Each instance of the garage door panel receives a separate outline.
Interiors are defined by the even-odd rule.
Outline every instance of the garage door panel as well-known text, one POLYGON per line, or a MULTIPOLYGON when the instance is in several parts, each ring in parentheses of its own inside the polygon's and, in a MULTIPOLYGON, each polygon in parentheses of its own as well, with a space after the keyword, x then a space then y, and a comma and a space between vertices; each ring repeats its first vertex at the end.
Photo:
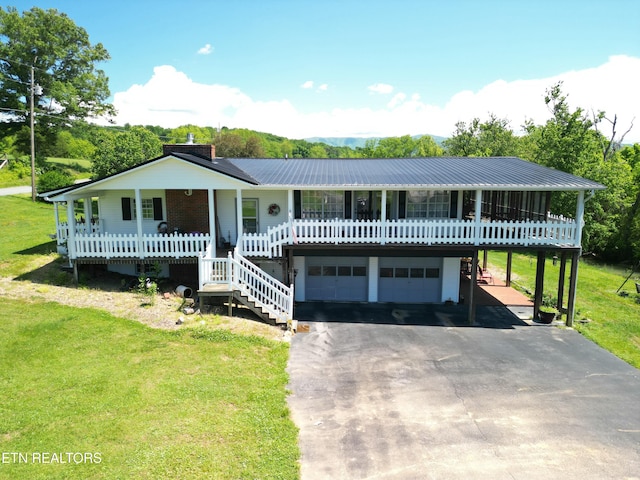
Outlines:
POLYGON ((367 300, 368 279, 367 274, 368 258, 334 257, 317 257, 307 259, 306 298, 310 300, 363 301, 367 300))
POLYGON ((379 301, 385 302, 408 303, 434 303, 440 301, 442 267, 440 258, 396 258, 386 257, 379 260, 379 301))

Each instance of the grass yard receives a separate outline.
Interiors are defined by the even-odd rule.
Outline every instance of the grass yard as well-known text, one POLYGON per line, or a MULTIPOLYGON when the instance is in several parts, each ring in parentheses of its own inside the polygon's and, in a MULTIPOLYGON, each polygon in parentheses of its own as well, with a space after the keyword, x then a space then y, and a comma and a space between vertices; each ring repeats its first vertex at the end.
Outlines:
POLYGON ((235 335, 222 330, 186 329, 172 332, 152 329, 132 321, 113 317, 99 310, 74 308, 48 303, 28 303, 4 299, 0 306, 0 387, 0 452, 13 452, 25 455, 8 461, 7 454, 0 463, 0 478, 14 479, 120 478, 298 478, 297 430, 290 419, 285 399, 287 344, 256 337, 235 335))
MULTIPOLYGON (((615 292, 623 283, 631 271, 592 262, 581 260, 578 275, 578 287, 576 303, 576 318, 573 326, 585 336, 634 366, 640 369, 640 297, 636 292, 635 281, 640 281, 640 271, 625 284, 622 295, 615 292)), ((535 286, 536 256, 513 253, 512 277, 518 287, 533 292, 535 286)), ((551 297, 556 297, 559 272, 559 262, 555 267, 550 257, 546 261, 545 276, 545 294, 551 297)), ((506 268, 506 252, 491 251, 488 255, 489 269, 493 272, 504 272, 506 268)), ((566 290, 569 285, 569 263, 568 261, 565 285, 566 290)), ((565 307, 568 296, 565 292, 565 307)))
POLYGON ((0 197, 0 229, 2 236, 0 243, 0 271, 2 276, 9 276, 13 277, 25 274, 37 275, 38 268, 55 260, 58 256, 56 252, 56 243, 48 235, 55 233, 55 224, 52 205, 39 202, 32 202, 30 195, 17 195, 13 196, 0 197))
POLYGON ((0 479, 133 478, 298 478, 297 429, 290 419, 286 399, 288 344, 258 336, 234 334, 226 330, 214 330, 215 318, 203 325, 171 331, 150 328, 134 320, 117 318, 101 310, 73 307, 40 301, 37 292, 70 279, 60 269, 55 243, 47 236, 55 231, 52 205, 32 202, 29 195, 0 197, 0 273, 4 277, 34 280, 33 296, 18 300, 2 297, 0 303, 0 479))

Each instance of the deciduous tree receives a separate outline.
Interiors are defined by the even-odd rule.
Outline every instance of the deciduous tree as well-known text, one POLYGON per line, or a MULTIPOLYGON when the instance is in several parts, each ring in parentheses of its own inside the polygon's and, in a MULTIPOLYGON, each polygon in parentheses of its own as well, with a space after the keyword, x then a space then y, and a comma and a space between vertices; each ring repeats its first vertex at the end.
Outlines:
POLYGON ((91 44, 87 32, 72 21, 68 16, 53 9, 45 10, 35 7, 21 14, 13 7, 0 10, 0 106, 5 114, 0 125, 0 133, 7 135, 17 132, 28 123, 32 71, 37 88, 33 88, 38 119, 36 128, 42 136, 52 140, 57 129, 73 120, 114 114, 115 110, 107 101, 110 94, 106 74, 96 65, 109 59, 109 54, 101 43, 91 44))

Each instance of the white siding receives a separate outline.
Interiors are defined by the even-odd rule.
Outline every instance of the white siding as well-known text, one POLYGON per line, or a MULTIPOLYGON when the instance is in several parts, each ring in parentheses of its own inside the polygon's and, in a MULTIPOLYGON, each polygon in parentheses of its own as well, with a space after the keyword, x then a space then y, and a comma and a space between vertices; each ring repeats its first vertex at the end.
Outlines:
MULTIPOLYGON (((124 197, 134 198, 136 193, 132 190, 113 190, 104 192, 100 198, 100 210, 99 214, 100 218, 103 223, 103 232, 108 233, 137 234, 136 219, 128 220, 122 220, 122 206, 121 199, 124 197)), ((158 197, 162 198, 163 210, 163 214, 166 220, 166 202, 164 190, 144 190, 140 193, 142 198, 151 198, 158 197)), ((157 226, 160 221, 151 219, 143 219, 142 224, 144 234, 153 234, 157 233, 157 226)))
MULTIPOLYGON (((259 219, 258 217, 259 233, 266 233, 267 229, 284 223, 288 220, 287 191, 251 190, 244 190, 242 193, 242 199, 257 199, 258 203, 259 219), (270 204, 277 204, 280 208, 279 214, 274 216, 269 215, 268 211, 270 204)), ((230 242, 236 245, 237 237, 236 214, 236 190, 219 190, 216 195, 218 219, 220 225, 221 233, 227 242, 231 236, 230 242)))
POLYGON ((448 257, 443 259, 442 270, 442 294, 441 301, 444 302, 451 300, 458 304, 459 298, 460 276, 460 258, 456 257, 450 258, 448 257))

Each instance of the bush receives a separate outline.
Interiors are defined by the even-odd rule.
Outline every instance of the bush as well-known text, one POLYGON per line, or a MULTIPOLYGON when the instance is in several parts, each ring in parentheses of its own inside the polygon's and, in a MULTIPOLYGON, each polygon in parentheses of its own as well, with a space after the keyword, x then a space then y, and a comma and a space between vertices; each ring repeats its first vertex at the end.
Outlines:
POLYGON ((39 176, 37 184, 37 188, 38 192, 46 192, 67 186, 73 184, 73 177, 65 170, 51 170, 39 176))

